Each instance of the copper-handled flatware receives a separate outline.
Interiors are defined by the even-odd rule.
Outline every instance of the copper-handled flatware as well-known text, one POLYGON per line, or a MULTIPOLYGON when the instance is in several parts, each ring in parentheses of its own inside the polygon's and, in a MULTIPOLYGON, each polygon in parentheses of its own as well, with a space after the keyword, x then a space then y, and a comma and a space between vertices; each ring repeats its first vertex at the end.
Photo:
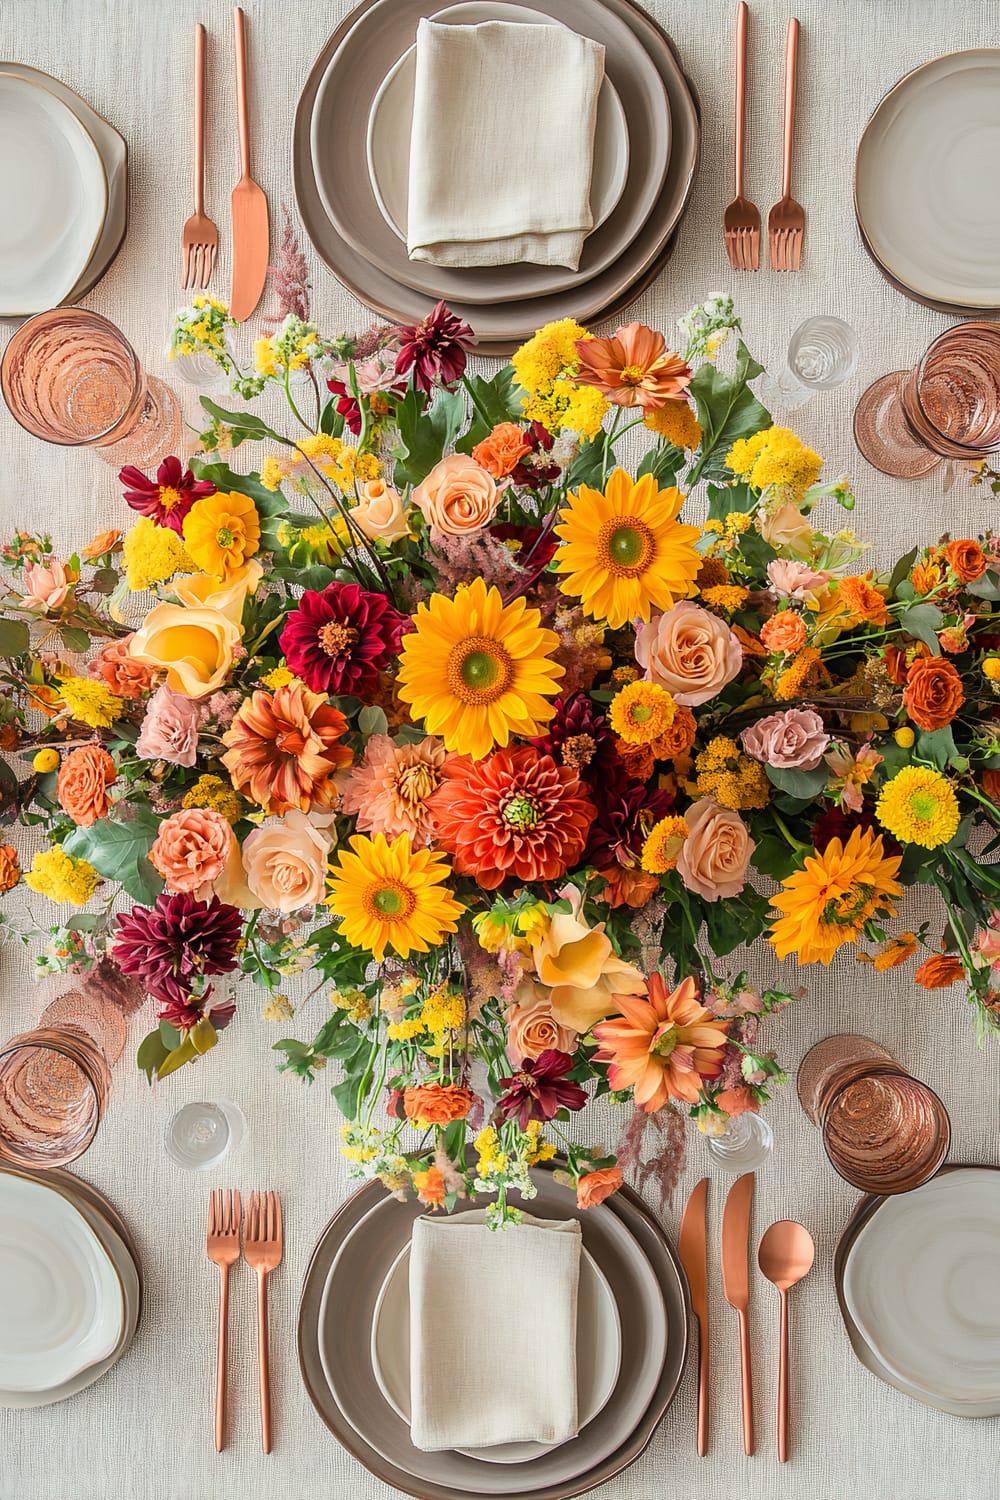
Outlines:
POLYGON ((780 1347, 777 1434, 779 1461, 786 1462, 788 1453, 789 1366, 788 1291, 808 1274, 814 1261, 815 1245, 809 1231, 795 1221, 780 1221, 771 1225, 762 1238, 758 1251, 758 1262, 763 1275, 776 1286, 780 1295, 780 1347))
POLYGON ((271 1452, 271 1429, 267 1305, 267 1275, 281 1263, 283 1248, 283 1231, 280 1199, 275 1192, 255 1193, 251 1195, 247 1211, 244 1245, 244 1256, 250 1267, 256 1272, 258 1304, 258 1350, 262 1447, 265 1453, 271 1452))
POLYGON ((214 1190, 210 1197, 207 1243, 207 1257, 220 1268, 220 1291, 216 1378, 215 1441, 217 1451, 222 1451, 225 1445, 225 1407, 228 1342, 229 1268, 240 1258, 241 1205, 239 1192, 214 1190))
POLYGON ((739 1316, 741 1359, 741 1394, 744 1447, 747 1456, 754 1453, 753 1418, 753 1403, 748 1320, 749 1290, 749 1252, 750 1218, 754 1185, 754 1173, 748 1173, 738 1178, 727 1196, 722 1222, 722 1268, 724 1295, 739 1316))
POLYGON ((706 1456, 708 1440, 709 1343, 707 1283, 707 1202, 708 1178, 703 1178, 692 1191, 683 1213, 678 1244, 680 1258, 688 1281, 693 1312, 699 1324, 699 1340, 697 1446, 699 1456, 706 1456))
POLYGON ((208 285, 216 263, 219 236, 217 226, 204 212, 204 91, 205 69, 205 27, 199 23, 195 29, 194 106, 194 189, 195 211, 182 227, 183 288, 203 288, 208 285))
POLYGON ((746 107, 746 73, 748 10, 745 0, 740 0, 737 12, 736 42, 735 143, 735 197, 724 212, 724 234, 726 251, 732 268, 739 270, 757 270, 759 265, 760 230, 761 222, 759 210, 743 193, 743 179, 746 107))
POLYGON ((269 221, 267 200, 263 191, 250 174, 249 128, 245 16, 242 8, 236 7, 233 11, 240 162, 241 176, 231 196, 233 271, 229 311, 234 320, 244 321, 256 308, 264 288, 269 258, 269 221))
POLYGON ((771 265, 775 271, 799 271, 805 224, 805 217, 803 207, 791 197, 791 174, 796 94, 798 48, 800 27, 798 19, 792 18, 788 23, 786 42, 782 196, 767 216, 771 265))

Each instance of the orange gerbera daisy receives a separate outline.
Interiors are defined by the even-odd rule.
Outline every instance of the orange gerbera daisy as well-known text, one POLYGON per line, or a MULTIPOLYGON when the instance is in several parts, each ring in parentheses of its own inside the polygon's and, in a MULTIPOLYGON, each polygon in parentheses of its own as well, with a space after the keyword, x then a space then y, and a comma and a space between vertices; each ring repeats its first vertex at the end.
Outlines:
POLYGON ((726 1044, 729 1021, 713 1018, 708 1010, 699 1003, 694 979, 688 977, 670 994, 661 975, 649 975, 648 996, 615 996, 621 1014, 594 1025, 592 1032, 601 1045, 593 1060, 608 1063, 608 1077, 612 1090, 634 1088, 635 1104, 650 1114, 664 1107, 672 1097, 693 1104, 699 1101, 703 1080, 719 1077, 722 1071, 722 1052, 726 1044))
POLYGON ((222 758, 236 789, 272 813, 279 814, 295 808, 305 812, 312 807, 331 807, 339 794, 332 779, 334 772, 352 763, 351 749, 338 743, 348 727, 347 719, 320 694, 312 692, 299 682, 292 682, 271 693, 258 689, 242 705, 222 740, 229 748, 222 758))
POLYGON ((783 915, 773 922, 770 939, 780 960, 797 953, 799 965, 814 962, 829 964, 835 952, 846 943, 856 943, 865 923, 876 915, 895 915, 892 898, 901 893, 901 884, 895 879, 901 862, 899 856, 884 856, 882 837, 869 829, 854 828, 845 846, 840 838, 831 839, 822 852, 807 856, 802 869, 787 877, 773 903, 783 915))
POLYGON ((656 409, 670 399, 680 397, 692 380, 692 372, 680 355, 666 348, 665 337, 638 322, 619 327, 614 337, 608 339, 596 337, 578 341, 576 347, 579 368, 576 378, 578 383, 594 386, 611 402, 621 406, 639 406, 645 409, 656 409))

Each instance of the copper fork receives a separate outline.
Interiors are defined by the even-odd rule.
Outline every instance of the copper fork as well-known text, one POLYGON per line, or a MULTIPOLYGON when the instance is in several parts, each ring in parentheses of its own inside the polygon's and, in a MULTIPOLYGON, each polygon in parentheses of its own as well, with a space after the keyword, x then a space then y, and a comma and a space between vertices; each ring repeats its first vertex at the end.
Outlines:
POLYGON ((217 1451, 222 1451, 224 1442, 226 1380, 228 1341, 229 1269, 240 1257, 241 1206, 239 1192, 214 1190, 210 1198, 207 1245, 207 1257, 220 1268, 220 1294, 216 1383, 215 1440, 217 1451))
POLYGON ((761 224, 759 209, 743 195, 743 172, 746 94, 746 68, 748 9, 745 0, 741 0, 737 12, 736 47, 735 160, 735 197, 725 210, 724 221, 725 248, 731 265, 736 270, 757 270, 759 265, 760 228, 761 224))
POLYGON ((276 1192, 256 1193, 250 1195, 245 1230, 244 1254, 246 1261, 256 1273, 258 1286, 258 1346, 262 1448, 265 1453, 271 1452, 271 1434, 266 1277, 281 1263, 283 1248, 283 1232, 280 1200, 276 1192))
POLYGON ((786 42, 782 197, 771 209, 768 219, 768 230, 771 265, 775 271, 799 271, 804 232, 805 218, 803 207, 791 197, 791 170, 796 92, 797 62, 799 35, 799 21, 793 17, 788 23, 786 42))
POLYGON ((204 214, 204 105, 205 27, 199 23, 195 30, 194 125, 194 146, 195 168, 194 182, 195 212, 185 223, 182 230, 183 289, 207 287, 215 266, 219 239, 217 225, 204 214))

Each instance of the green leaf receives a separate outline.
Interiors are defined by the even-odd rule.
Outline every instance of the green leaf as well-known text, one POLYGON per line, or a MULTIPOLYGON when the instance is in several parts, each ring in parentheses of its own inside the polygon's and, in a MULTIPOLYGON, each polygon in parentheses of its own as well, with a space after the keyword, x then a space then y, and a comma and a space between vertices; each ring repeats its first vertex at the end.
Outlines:
POLYGON ((59 626, 60 637, 66 650, 79 653, 87 652, 90 645, 90 636, 88 631, 79 627, 59 626))
POLYGON ((180 1031, 165 1019, 159 1022, 159 1037, 168 1053, 174 1051, 181 1043, 182 1037, 180 1031))
POLYGON ((766 833, 757 842, 752 861, 754 867, 762 873, 770 876, 776 880, 783 880, 795 869, 796 859, 795 852, 785 839, 778 834, 766 833))
POLYGON ((509 365, 504 367, 489 381, 477 375, 469 375, 466 381, 473 399, 473 411, 470 428, 455 444, 456 451, 467 453, 496 426, 504 422, 523 422, 522 388, 514 386, 514 371, 509 365))
POLYGON ((337 410, 337 397, 332 397, 323 407, 320 418, 319 431, 327 435, 338 437, 342 435, 345 424, 345 419, 337 410))
POLYGON ((354 1120, 358 1105, 359 1080, 349 1079, 331 1088, 331 1093, 337 1106, 343 1115, 349 1120, 354 1120))
POLYGON ((162 1041, 158 1030, 154 1030, 145 1037, 138 1049, 136 1058, 138 1067, 146 1074, 147 1080, 151 1083, 154 1074, 158 1074, 160 1068, 166 1060, 169 1054, 162 1041))
POLYGON ((960 769, 967 769, 968 760, 960 754, 955 743, 952 726, 949 725, 933 731, 918 731, 914 748, 915 758, 928 762, 940 771, 944 771, 949 764, 960 769))
POLYGON ((94 573, 91 586, 99 593, 103 595, 110 595, 118 585, 119 579, 118 575, 114 568, 101 568, 94 573))
POLYGON ((595 439, 585 442, 582 446, 580 452, 566 473, 563 483, 566 491, 585 485, 597 489, 601 489, 605 468, 611 468, 611 455, 609 451, 608 433, 602 430, 595 439))
POLYGON ((673 444, 659 444, 644 456, 638 467, 636 477, 640 478, 647 474, 653 475, 659 485, 666 486, 674 483, 679 469, 684 459, 684 454, 682 449, 673 444))
POLYGON ((707 493, 709 500, 709 519, 724 520, 732 512, 750 512, 757 508, 759 501, 744 481, 735 484, 723 486, 708 484, 707 493))
POLYGON ((287 508, 287 500, 278 492, 272 491, 263 486, 258 473, 241 474, 233 470, 224 462, 209 463, 193 458, 190 463, 198 478, 209 480, 220 490, 226 492, 234 491, 254 500, 260 517, 270 517, 283 515, 287 508))
POLYGON ((943 626, 943 617, 940 610, 930 603, 924 602, 912 606, 903 612, 900 618, 900 624, 903 630, 915 639, 919 640, 928 646, 934 655, 941 655, 941 648, 936 632, 943 626))
POLYGON ((689 388, 696 404, 698 420, 703 432, 700 466, 701 477, 725 475, 724 459, 733 444, 771 426, 771 416, 749 388, 748 382, 763 373, 763 367, 751 356, 741 339, 738 345, 737 365, 734 374, 724 373, 707 361, 696 371, 689 388))
POLYGON ((810 771, 798 769, 781 768, 768 765, 766 769, 768 778, 775 787, 794 798, 806 801, 816 798, 824 791, 828 778, 828 770, 824 765, 810 771))
POLYGON ((713 951, 717 957, 723 957, 748 940, 751 935, 747 930, 746 915, 739 902, 720 900, 713 903, 705 903, 703 913, 708 937, 713 951))
POLYGON ((163 881, 149 861, 147 856, 159 830, 160 821, 149 809, 139 808, 128 822, 112 822, 106 819, 99 820, 88 828, 78 827, 63 843, 64 850, 73 857, 87 860, 105 878, 119 883, 135 901, 152 902, 162 889, 163 881))
POLYGON ((996 573, 986 572, 981 578, 965 585, 965 592, 976 597, 992 601, 1000 600, 1000 587, 996 573))
POLYGON ((383 709, 377 705, 366 705, 359 714, 358 727, 361 733, 367 737, 374 735, 383 735, 387 733, 388 723, 386 715, 383 709))
POLYGON ((227 410, 203 394, 200 399, 203 408, 212 416, 232 429, 232 443, 235 448, 245 439, 258 440, 267 438, 285 444, 286 440, 266 424, 260 417, 246 411, 236 412, 227 410))
POLYGON ((427 407, 425 397, 411 386, 397 407, 400 446, 395 450, 397 482, 415 485, 421 482, 453 443, 464 421, 465 403, 461 391, 439 392, 431 406, 427 407))
POLYGON ((29 627, 27 621, 11 618, 0 619, 0 657, 10 658, 18 656, 27 652, 29 648, 29 627))
POLYGON ((888 588, 888 596, 889 600, 899 597, 897 593, 898 588, 908 576, 918 553, 918 548, 914 547, 897 562, 890 577, 888 588))
POLYGON ((269 572, 268 576, 296 584, 304 589, 320 591, 336 579, 336 571, 322 564, 313 564, 304 567, 284 566, 273 567, 269 572))

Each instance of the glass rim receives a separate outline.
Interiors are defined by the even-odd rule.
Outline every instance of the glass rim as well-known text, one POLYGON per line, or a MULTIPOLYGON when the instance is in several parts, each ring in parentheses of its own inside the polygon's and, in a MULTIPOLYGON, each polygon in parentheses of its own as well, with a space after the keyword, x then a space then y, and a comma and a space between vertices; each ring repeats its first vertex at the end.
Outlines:
POLYGON ((951 1135, 950 1115, 942 1099, 932 1087, 901 1068, 873 1068, 868 1072, 847 1082, 833 1094, 823 1113, 820 1135, 827 1160, 843 1181, 867 1194, 891 1196, 916 1189, 933 1178, 944 1164, 950 1149, 951 1135), (917 1182, 910 1182, 905 1176, 899 1186, 900 1174, 874 1187, 870 1181, 860 1182, 846 1174, 832 1154, 827 1140, 826 1120, 832 1106, 845 1090, 865 1078, 875 1075, 906 1078, 914 1087, 930 1097, 936 1107, 938 1127, 935 1151, 929 1158, 930 1168, 917 1182))
POLYGON ((995 339, 1000 348, 1000 323, 988 320, 974 319, 954 324, 933 339, 909 374, 908 382, 912 382, 914 399, 922 417, 943 442, 962 451, 957 457, 974 459, 1000 449, 1000 429, 993 442, 986 446, 981 443, 972 444, 944 433, 931 418, 922 399, 921 388, 926 376, 928 362, 938 348, 971 331, 988 334, 995 339))
POLYGON ((143 368, 133 346, 116 324, 102 314, 75 302, 39 312, 26 319, 14 332, 8 341, 0 358, 0 392, 11 416, 20 427, 31 435, 54 446, 62 446, 70 448, 97 446, 118 428, 142 392, 143 368), (79 314, 106 327, 120 340, 130 362, 133 374, 132 389, 123 413, 110 425, 92 437, 80 439, 53 436, 50 431, 42 431, 22 418, 17 408, 16 397, 12 403, 12 390, 9 371, 9 362, 13 357, 12 351, 21 347, 22 335, 40 320, 67 313, 79 314))
POLYGON ((107 1096, 107 1087, 97 1073, 96 1058, 102 1059, 110 1077, 110 1071, 103 1054, 89 1036, 83 1046, 77 1037, 52 1029, 38 1028, 33 1031, 22 1033, 0 1046, 0 1065, 19 1051, 48 1050, 68 1059, 78 1067, 93 1098, 94 1106, 89 1128, 79 1145, 40 1159, 37 1154, 25 1154, 8 1136, 0 1124, 0 1160, 19 1166, 33 1168, 60 1167, 82 1156, 92 1145, 102 1120, 107 1096))

